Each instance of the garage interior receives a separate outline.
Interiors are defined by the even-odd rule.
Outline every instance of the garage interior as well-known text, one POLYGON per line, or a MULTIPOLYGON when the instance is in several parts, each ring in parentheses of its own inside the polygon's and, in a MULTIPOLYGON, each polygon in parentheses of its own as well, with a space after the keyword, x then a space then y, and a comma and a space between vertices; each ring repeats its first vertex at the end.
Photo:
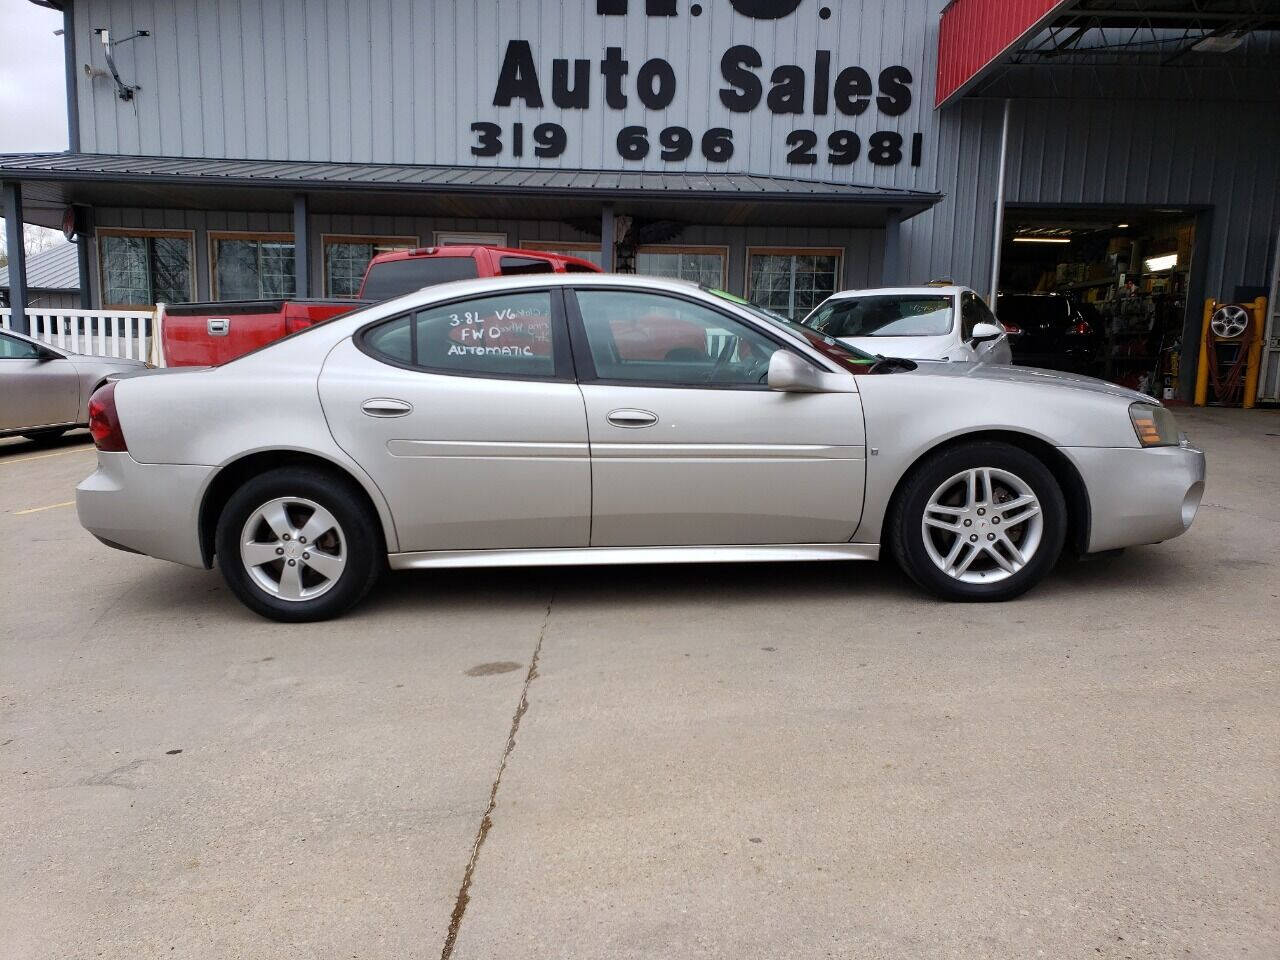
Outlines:
POLYGON ((1192 210, 1168 208, 1099 208, 1051 209, 1009 206, 1003 235, 997 314, 1009 331, 1015 362, 1096 376, 1159 397, 1174 398, 1180 369, 1185 360, 1184 333, 1190 318, 1188 308, 1196 252, 1197 214, 1192 210))

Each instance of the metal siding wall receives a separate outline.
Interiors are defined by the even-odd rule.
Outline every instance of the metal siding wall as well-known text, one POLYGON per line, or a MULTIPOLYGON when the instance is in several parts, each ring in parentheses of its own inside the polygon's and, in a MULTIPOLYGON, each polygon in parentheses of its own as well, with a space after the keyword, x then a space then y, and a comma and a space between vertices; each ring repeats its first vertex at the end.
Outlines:
MULTIPOLYGON (((1079 101, 1014 103, 1008 203, 1213 206, 1214 216, 1206 278, 1209 295, 1231 295, 1238 284, 1264 284, 1267 268, 1267 247, 1280 219, 1280 164, 1273 159, 1280 150, 1280 116, 1248 104, 1179 102, 1079 101)), ((998 111, 983 121, 998 133, 998 111)))
MULTIPOLYGON (((814 4, 775 24, 734 15, 725 0, 704 0, 705 15, 650 19, 638 0, 627 17, 596 17, 592 0, 458 0, 76 0, 74 11, 80 63, 105 64, 91 28, 106 25, 118 37, 146 27, 154 36, 119 48, 122 76, 144 87, 133 104, 120 103, 109 80, 81 81, 78 94, 84 151, 190 156, 471 164, 471 121, 526 122, 526 155, 498 159, 511 166, 622 167, 613 140, 621 126, 643 123, 652 133, 673 122, 699 133, 719 124, 734 129, 736 152, 730 164, 715 165, 693 156, 685 167, 830 178, 941 191, 948 197, 937 208, 902 225, 902 269, 912 281, 947 275, 982 288, 988 265, 1001 106, 992 101, 961 101, 941 111, 930 110, 937 67, 939 0, 869 0, 832 5, 832 19, 819 24, 814 4), (737 43, 750 43, 763 54, 765 87, 773 65, 797 62, 812 76, 814 47, 833 50, 832 71, 857 63, 872 72, 899 61, 913 71, 913 105, 902 117, 885 117, 872 106, 862 117, 773 116, 763 105, 750 114, 730 114, 718 100, 720 52, 737 43), (922 166, 875 167, 861 160, 852 167, 808 166, 786 164, 785 134, 803 126, 824 134, 843 126, 863 136, 880 129, 924 133, 922 166), (547 107, 493 108, 490 101, 507 39, 531 41, 547 107), (556 56, 591 58, 592 110, 559 110, 550 104, 551 60, 556 56), (677 99, 666 111, 647 111, 634 95, 634 76, 642 61, 660 50, 675 68, 677 99), (605 109, 598 62, 608 45, 621 46, 631 64, 630 101, 624 112, 605 109), (559 121, 569 134, 570 150, 556 160, 534 159, 528 141, 532 122, 559 121)), ((1278 224, 1280 117, 1253 106, 1225 102, 1029 101, 1015 105, 1011 137, 1009 201, 1017 202, 1212 204, 1215 210, 1207 277, 1208 291, 1230 293, 1236 284, 1263 281, 1267 245, 1278 224)), ((866 248, 867 270, 846 266, 848 282, 877 280, 882 240, 866 248)), ((640 167, 662 169, 656 148, 640 167)), ((746 232, 714 231, 745 243, 746 232)))
POLYGON ((80 84, 85 151, 177 156, 448 164, 472 164, 472 121, 500 122, 509 141, 512 122, 526 123, 524 156, 496 158, 504 166, 663 169, 655 136, 665 125, 685 125, 698 139, 710 127, 727 126, 734 131, 735 155, 726 165, 709 162, 696 150, 682 168, 827 177, 910 187, 926 184, 921 168, 872 166, 864 156, 852 167, 831 167, 822 148, 816 166, 787 165, 785 136, 797 127, 815 129, 823 146, 829 131, 847 127, 865 139, 878 129, 930 136, 935 122, 930 106, 935 60, 937 0, 832 5, 831 20, 819 21, 815 3, 778 22, 758 21, 736 14, 725 0, 706 0, 704 14, 694 19, 683 2, 678 17, 647 17, 644 0, 632 0, 628 16, 597 16, 593 0, 258 0, 76 0, 78 58, 101 69, 106 63, 91 28, 107 26, 117 38, 144 27, 153 34, 116 49, 122 77, 143 87, 133 103, 121 103, 107 77, 80 84), (862 116, 811 115, 814 50, 832 50, 832 78, 844 66, 861 65, 875 78, 883 67, 902 62, 913 72, 912 107, 899 118, 882 115, 873 103, 862 116), (763 103, 749 114, 732 113, 719 101, 721 53, 739 42, 753 45, 765 61, 758 74, 766 89, 774 66, 795 63, 806 71, 805 114, 773 115, 763 103), (502 58, 511 39, 530 41, 545 107, 491 105, 502 58), (590 110, 561 110, 551 102, 552 62, 555 57, 590 60, 590 110), (637 72, 652 55, 667 58, 676 74, 676 97, 669 108, 648 111, 635 94, 637 72), (607 46, 620 46, 630 65, 625 110, 606 108, 599 62, 607 46), (535 158, 529 140, 533 124, 556 121, 568 132, 569 148, 560 158, 535 158), (643 163, 625 164, 617 154, 615 136, 624 125, 648 126, 653 148, 643 163))

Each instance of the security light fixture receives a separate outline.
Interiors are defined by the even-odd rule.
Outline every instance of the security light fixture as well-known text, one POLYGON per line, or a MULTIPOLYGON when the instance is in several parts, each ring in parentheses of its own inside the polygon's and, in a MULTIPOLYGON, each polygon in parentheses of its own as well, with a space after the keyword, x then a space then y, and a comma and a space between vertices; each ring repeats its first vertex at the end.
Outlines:
POLYGON ((1130 223, 1120 223, 1116 225, 1118 229, 1126 229, 1130 227, 1130 223))
POLYGON ((1068 237, 1028 236, 1014 236, 1012 242, 1022 243, 1069 244, 1072 240, 1068 237))
POLYGON ((1178 259, 1177 253, 1157 256, 1144 259, 1144 264, 1145 270, 1150 273, 1160 272, 1176 267, 1178 259))

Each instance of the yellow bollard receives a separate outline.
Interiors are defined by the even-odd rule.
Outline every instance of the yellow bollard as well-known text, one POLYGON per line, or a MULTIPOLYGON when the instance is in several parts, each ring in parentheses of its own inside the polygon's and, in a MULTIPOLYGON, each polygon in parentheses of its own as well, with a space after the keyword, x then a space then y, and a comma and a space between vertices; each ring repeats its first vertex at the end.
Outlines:
POLYGON ((1208 339, 1209 329, 1212 317, 1217 308, 1218 304, 1215 299, 1211 298, 1205 301, 1205 305, 1199 345, 1198 362, 1194 395, 1194 405, 1201 407, 1206 406, 1209 375, 1209 366, 1210 358, 1208 348, 1208 339))
POLYGON ((1262 349, 1265 337, 1267 299, 1259 296, 1249 307, 1253 315, 1253 324, 1254 336, 1249 347, 1242 400, 1242 409, 1251 409, 1255 406, 1258 389, 1262 349))

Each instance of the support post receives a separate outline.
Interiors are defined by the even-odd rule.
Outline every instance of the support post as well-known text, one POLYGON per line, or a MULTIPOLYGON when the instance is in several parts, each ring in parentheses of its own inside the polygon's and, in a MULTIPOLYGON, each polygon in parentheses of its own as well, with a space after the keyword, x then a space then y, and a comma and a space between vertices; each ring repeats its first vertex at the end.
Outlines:
POLYGON ((75 12, 71 3, 65 3, 63 7, 63 35, 68 134, 68 150, 73 153, 79 153, 81 148, 78 103, 78 80, 80 73, 76 52, 75 12))
POLYGON ((80 307, 87 310, 93 308, 93 294, 89 255, 89 240, 87 236, 81 235, 76 239, 79 282, 79 293, 80 307))
POLYGON ((293 226, 295 255, 295 291, 299 298, 309 298, 313 296, 312 286, 310 280, 310 262, 309 206, 306 194, 298 194, 294 196, 293 213, 293 226))
POLYGON ((989 306, 994 310, 996 306, 999 285, 1005 206, 1005 189, 1010 119, 1011 99, 1004 99, 1003 113, 993 234, 991 279, 990 283, 989 306))
POLYGON ((5 181, 3 185, 3 211, 5 220, 8 255, 8 269, 11 315, 11 328, 18 333, 27 334, 29 329, 25 312, 27 296, 23 217, 21 187, 17 181, 5 181))
POLYGON ((895 286, 901 283, 901 210, 894 208, 889 211, 889 215, 886 225, 881 283, 885 287, 895 286))
POLYGON ((606 272, 614 272, 616 267, 615 228, 615 222, 614 209, 612 204, 607 203, 602 205, 601 226, 601 249, 602 259, 601 268, 606 272))

